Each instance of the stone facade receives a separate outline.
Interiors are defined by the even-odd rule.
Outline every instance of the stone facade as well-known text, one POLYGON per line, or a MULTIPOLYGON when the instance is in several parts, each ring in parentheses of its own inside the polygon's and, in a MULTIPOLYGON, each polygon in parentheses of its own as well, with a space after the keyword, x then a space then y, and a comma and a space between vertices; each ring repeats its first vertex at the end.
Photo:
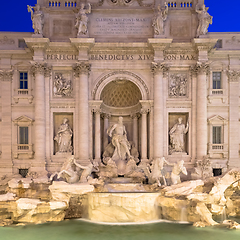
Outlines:
POLYGON ((183 159, 189 172, 202 158, 208 158, 214 171, 219 170, 223 172, 234 167, 240 167, 239 145, 240 141, 239 121, 240 33, 205 33, 207 26, 202 20, 200 14, 210 21, 202 0, 181 1, 141 0, 121 0, 57 1, 38 0, 39 7, 32 14, 41 13, 40 26, 43 33, 0 33, 0 175, 33 172, 44 174, 59 171, 66 158, 72 154, 84 166, 94 159, 101 162, 103 152, 110 141, 106 130, 122 116, 129 140, 137 148, 141 162, 163 157, 173 163, 183 159), (175 125, 180 117, 188 130, 181 136, 183 151, 170 151, 171 144, 170 131, 175 125), (61 144, 69 144, 71 151, 59 152, 60 145, 54 140, 61 126, 64 118, 73 133, 61 138, 61 144), (160 24, 164 31, 156 31, 156 24, 160 24), (80 15, 85 17, 84 23, 79 22, 80 15), (161 19, 161 11, 165 11, 164 19, 161 19), (83 35, 80 25, 82 29, 88 28, 83 35), (197 38, 197 32, 204 32, 197 38))

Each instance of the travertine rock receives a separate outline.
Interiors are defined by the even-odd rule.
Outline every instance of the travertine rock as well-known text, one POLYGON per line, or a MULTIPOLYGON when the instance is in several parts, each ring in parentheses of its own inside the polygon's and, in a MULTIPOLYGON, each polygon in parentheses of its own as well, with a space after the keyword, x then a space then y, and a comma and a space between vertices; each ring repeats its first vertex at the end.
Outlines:
POLYGON ((69 184, 65 182, 61 181, 58 182, 56 181, 55 180, 51 186, 49 186, 50 193, 51 191, 52 199, 53 199, 57 201, 63 201, 67 203, 69 203, 69 202, 71 195, 82 195, 89 192, 93 192, 94 190, 94 186, 91 186, 93 185, 83 183, 69 184))

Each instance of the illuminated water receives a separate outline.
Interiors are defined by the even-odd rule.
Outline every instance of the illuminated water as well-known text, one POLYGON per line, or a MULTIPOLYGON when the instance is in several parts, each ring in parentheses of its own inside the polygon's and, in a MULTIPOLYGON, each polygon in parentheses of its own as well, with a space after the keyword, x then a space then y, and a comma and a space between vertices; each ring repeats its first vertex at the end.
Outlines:
POLYGON ((62 222, 39 225, 33 225, 13 227, 0 227, 0 239, 3 240, 129 240, 194 240, 214 240, 223 239, 240 240, 240 230, 231 230, 211 227, 203 228, 196 228, 186 224, 160 223, 156 223, 141 225, 122 225, 118 226, 114 225, 103 225, 85 222, 77 220, 71 220, 62 222))

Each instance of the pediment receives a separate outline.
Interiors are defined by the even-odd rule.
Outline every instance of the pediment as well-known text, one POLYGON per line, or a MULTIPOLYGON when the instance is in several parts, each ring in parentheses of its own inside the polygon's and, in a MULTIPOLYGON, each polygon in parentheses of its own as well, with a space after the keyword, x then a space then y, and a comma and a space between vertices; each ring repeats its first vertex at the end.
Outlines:
POLYGON ((35 121, 29 117, 28 117, 24 115, 22 116, 21 116, 17 118, 13 121, 16 125, 23 125, 21 124, 29 125, 33 123, 31 122, 35 121))
POLYGON ((224 118, 219 115, 216 115, 208 119, 208 123, 212 124, 216 123, 220 124, 218 123, 222 124, 225 124, 228 120, 224 118))

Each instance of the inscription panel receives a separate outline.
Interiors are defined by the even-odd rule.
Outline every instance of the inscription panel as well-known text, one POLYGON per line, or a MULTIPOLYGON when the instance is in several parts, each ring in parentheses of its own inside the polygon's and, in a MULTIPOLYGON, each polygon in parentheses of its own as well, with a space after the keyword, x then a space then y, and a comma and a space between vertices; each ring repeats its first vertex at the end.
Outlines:
POLYGON ((139 38, 147 37, 151 37, 153 35, 152 20, 152 16, 149 14, 139 15, 133 13, 125 14, 111 14, 109 13, 104 15, 102 14, 92 14, 89 25, 89 30, 90 36, 109 37, 122 37, 132 35, 130 36, 135 36, 139 38))

